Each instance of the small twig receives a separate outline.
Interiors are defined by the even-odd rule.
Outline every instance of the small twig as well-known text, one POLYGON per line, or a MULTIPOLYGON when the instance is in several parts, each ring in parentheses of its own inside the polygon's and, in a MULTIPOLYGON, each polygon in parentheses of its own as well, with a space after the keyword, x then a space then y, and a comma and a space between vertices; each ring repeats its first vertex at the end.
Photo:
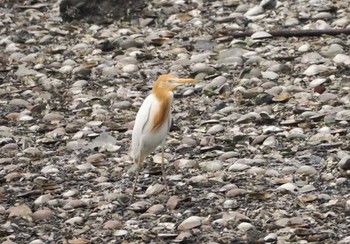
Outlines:
POLYGON ((46 3, 37 3, 39 4, 29 5, 15 5, 14 8, 19 9, 24 9, 22 10, 31 9, 39 9, 44 8, 50 6, 50 4, 46 3))
MULTIPOLYGON (((282 30, 267 32, 270 34, 275 37, 300 37, 313 36, 330 35, 334 36, 335 35, 345 34, 346 35, 350 35, 350 28, 345 28, 347 29, 335 29, 315 30, 282 30)), ((248 37, 255 33, 253 32, 235 32, 231 34, 228 34, 227 32, 221 33, 225 35, 230 35, 234 38, 244 37, 248 37)))

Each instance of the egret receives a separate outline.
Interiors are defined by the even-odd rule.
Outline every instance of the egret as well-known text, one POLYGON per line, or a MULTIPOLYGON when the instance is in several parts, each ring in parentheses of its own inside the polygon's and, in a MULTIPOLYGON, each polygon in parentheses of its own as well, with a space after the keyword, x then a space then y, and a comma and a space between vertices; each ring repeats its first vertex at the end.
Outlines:
POLYGON ((135 177, 130 201, 134 200, 133 199, 140 171, 141 165, 145 158, 155 150, 161 144, 161 162, 162 174, 167 196, 168 196, 168 189, 166 177, 166 173, 164 167, 164 144, 171 125, 171 106, 173 99, 173 90, 178 86, 183 84, 197 82, 193 79, 182 79, 168 73, 167 75, 160 75, 154 85, 151 94, 146 97, 137 114, 132 134, 131 153, 132 158, 137 167, 137 171, 135 177))

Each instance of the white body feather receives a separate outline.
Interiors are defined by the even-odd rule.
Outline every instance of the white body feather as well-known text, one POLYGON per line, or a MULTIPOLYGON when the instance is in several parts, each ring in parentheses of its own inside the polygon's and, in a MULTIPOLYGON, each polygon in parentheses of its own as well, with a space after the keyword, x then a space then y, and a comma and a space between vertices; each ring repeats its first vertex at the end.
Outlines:
MULTIPOLYGON (((157 113, 160 106, 158 100, 154 94, 150 94, 144 101, 139 110, 137 114, 132 134, 132 140, 131 157, 133 158, 134 162, 138 162, 139 159, 141 163, 149 154, 150 154, 161 144, 165 142, 168 133, 171 125, 171 112, 169 109, 169 115, 167 119, 156 131, 152 131, 152 125, 155 114, 157 113)), ((170 97, 169 101, 171 106, 173 99, 173 93, 169 92, 170 97)))

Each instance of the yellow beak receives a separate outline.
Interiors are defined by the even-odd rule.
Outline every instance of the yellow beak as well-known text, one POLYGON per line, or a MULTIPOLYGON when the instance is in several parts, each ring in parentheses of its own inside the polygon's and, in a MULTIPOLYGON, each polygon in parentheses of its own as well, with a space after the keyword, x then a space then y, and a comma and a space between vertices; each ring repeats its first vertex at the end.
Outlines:
POLYGON ((179 85, 187 83, 193 83, 198 81, 194 79, 184 78, 176 78, 174 83, 177 85, 179 85))

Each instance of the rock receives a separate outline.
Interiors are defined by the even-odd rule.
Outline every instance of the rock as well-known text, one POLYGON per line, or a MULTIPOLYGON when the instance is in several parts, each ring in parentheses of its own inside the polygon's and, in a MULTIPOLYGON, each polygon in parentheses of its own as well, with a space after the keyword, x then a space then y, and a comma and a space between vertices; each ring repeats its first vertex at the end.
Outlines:
POLYGON ((299 189, 299 193, 305 193, 313 191, 317 190, 316 189, 313 185, 305 185, 303 186, 299 189))
POLYGON ((65 221, 66 225, 67 224, 73 225, 80 224, 83 222, 83 218, 79 216, 75 217, 73 217, 65 221))
POLYGON ((317 78, 313 80, 312 80, 309 85, 310 85, 311 88, 314 88, 323 84, 328 81, 326 80, 328 79, 322 78, 317 78))
POLYGON ((53 199, 53 196, 49 194, 44 194, 46 195, 42 195, 35 200, 34 203, 34 204, 39 205, 41 205, 47 203, 48 201, 53 199))
POLYGON ((31 244, 44 244, 45 242, 39 239, 35 239, 37 240, 34 240, 28 243, 31 244))
POLYGON ((146 201, 138 201, 140 202, 136 202, 130 205, 129 208, 130 209, 136 212, 144 212, 150 207, 150 203, 146 201))
POLYGON ((199 165, 198 164, 197 162, 193 160, 184 159, 180 159, 176 161, 175 160, 174 166, 175 164, 175 167, 182 169, 189 168, 193 168, 199 165))
POLYGON ((32 212, 30 208, 25 204, 21 204, 21 205, 14 207, 9 208, 9 217, 17 217, 15 216, 22 217, 28 217, 32 216, 32 212))
POLYGON ((263 13, 264 12, 264 8, 261 6, 255 5, 257 6, 255 6, 247 11, 244 15, 248 17, 253 16, 255 16, 263 13))
POLYGON ((16 76, 21 77, 26 76, 37 75, 38 73, 38 72, 32 69, 25 67, 25 65, 20 65, 18 68, 18 69, 15 73, 16 76))
POLYGON ((147 196, 156 195, 157 195, 165 189, 165 186, 157 183, 153 185, 150 185, 147 189, 145 193, 147 196))
POLYGON ((158 214, 164 211, 165 207, 161 204, 157 204, 152 206, 145 212, 156 214, 158 214))
POLYGON ((306 43, 307 44, 304 44, 298 48, 298 51, 301 52, 306 52, 310 50, 310 44, 306 43))
MULTIPOLYGON (((251 36, 252 39, 260 39, 271 38, 272 36, 271 34, 264 31, 260 31, 253 33, 251 36)), ((266 74, 266 76, 270 76, 270 74, 266 74)))
POLYGON ((350 56, 343 54, 338 54, 334 57, 333 61, 338 64, 343 64, 349 66, 350 64, 350 56))
POLYGON ((121 237, 127 235, 128 233, 128 231, 126 230, 117 230, 112 234, 117 237, 121 237))
POLYGON ((249 168, 251 166, 244 164, 238 163, 234 163, 234 164, 230 166, 228 170, 231 171, 243 171, 249 168))
POLYGON ((69 199, 65 205, 62 207, 65 209, 79 208, 80 207, 86 206, 86 203, 83 201, 79 199, 69 199))
POLYGON ((103 226, 104 229, 112 229, 121 228, 122 226, 121 222, 116 220, 108 220, 110 221, 106 221, 103 226))
POLYGON ((68 198, 74 196, 78 194, 78 191, 76 190, 71 189, 73 190, 69 190, 63 193, 62 196, 66 198, 68 198))
POLYGON ((263 78, 273 80, 275 80, 279 78, 279 75, 277 73, 270 71, 265 71, 267 72, 263 72, 261 73, 263 78))
POLYGON ((268 235, 264 237, 265 242, 269 243, 272 242, 272 243, 276 242, 277 238, 277 234, 275 233, 272 233, 268 234, 268 235))
POLYGON ((9 105, 24 107, 28 106, 29 105, 31 104, 27 101, 23 99, 12 99, 11 101, 10 99, 9 105))
POLYGON ((343 170, 350 170, 350 156, 345 156, 347 157, 343 157, 338 163, 338 167, 342 169, 343 170))
POLYGON ((202 218, 197 216, 192 216, 186 219, 179 225, 177 229, 181 231, 189 230, 199 226, 202 224, 202 218))
POLYGON ((328 70, 330 68, 325 65, 312 65, 310 66, 305 70, 303 74, 307 75, 308 76, 313 76, 324 72, 328 70))
POLYGON ((86 22, 99 24, 106 23, 111 23, 113 20, 128 17, 137 16, 140 10, 139 10, 144 4, 142 0, 134 0, 125 2, 121 0, 95 0, 91 1, 69 0, 63 0, 60 4, 60 12, 61 16, 64 21, 81 20, 88 21, 86 22), (125 14, 130 12, 129 16, 125 14))
POLYGON ((237 227, 237 229, 238 229, 242 231, 246 232, 251 229, 255 229, 255 228, 251 223, 245 222, 240 223, 237 227))
POLYGON ((171 196, 167 202, 167 208, 170 210, 174 210, 177 206, 180 200, 178 196, 171 196))
POLYGON ((218 125, 215 125, 208 129, 207 133, 212 135, 215 134, 216 134, 224 130, 224 127, 220 124, 216 124, 218 125))
POLYGON ((241 196, 246 194, 246 190, 238 188, 233 188, 235 189, 232 189, 226 192, 226 197, 234 197, 241 196))
POLYGON ((348 236, 342 239, 338 242, 336 243, 339 244, 345 244, 350 243, 350 236, 348 236))
POLYGON ((203 162, 202 162, 198 165, 200 166, 202 170, 212 172, 218 171, 222 169, 223 165, 224 164, 220 161, 205 161, 203 162))
POLYGON ((332 43, 326 51, 321 51, 321 55, 328 58, 332 58, 340 54, 343 54, 344 52, 343 47, 341 45, 337 44, 334 43, 333 45, 332 43))
POLYGON ((207 64, 205 63, 195 63, 195 64, 191 66, 191 71, 195 73, 203 73, 210 74, 214 73, 214 69, 207 64))
POLYGON ((312 166, 304 165, 306 166, 302 166, 297 169, 295 173, 297 174, 308 175, 312 175, 317 174, 317 170, 312 166))
POLYGON ((64 116, 58 113, 48 113, 50 114, 46 114, 43 118, 43 121, 47 122, 51 122, 60 121, 64 118, 64 116))
POLYGON ((293 193, 297 193, 299 190, 297 186, 295 185, 297 184, 291 183, 286 183, 282 185, 277 188, 279 190, 283 192, 287 191, 288 192, 293 193))
POLYGON ((48 219, 53 217, 54 215, 54 214, 51 210, 47 209, 43 209, 41 210, 37 210, 37 211, 33 213, 32 217, 34 221, 38 221, 48 219))
POLYGON ((44 167, 41 169, 41 171, 42 173, 47 174, 52 174, 59 173, 59 169, 53 165, 49 165, 44 167))

